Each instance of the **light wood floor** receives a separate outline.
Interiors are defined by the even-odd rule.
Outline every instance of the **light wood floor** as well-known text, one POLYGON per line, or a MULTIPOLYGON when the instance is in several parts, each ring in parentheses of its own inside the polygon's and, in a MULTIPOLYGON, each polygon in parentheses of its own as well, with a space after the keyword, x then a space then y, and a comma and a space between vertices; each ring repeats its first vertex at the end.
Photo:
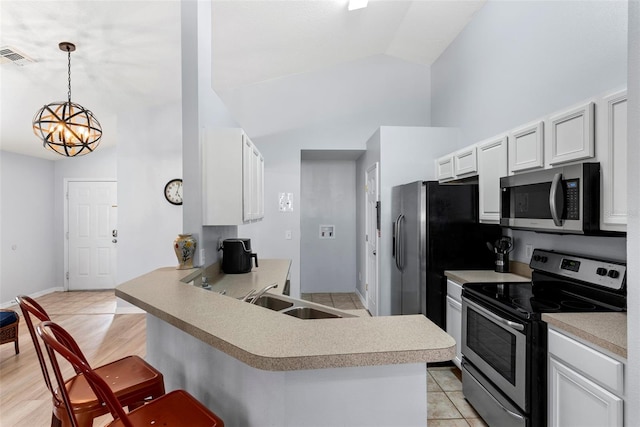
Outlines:
MULTIPOLYGON (((60 324, 74 336, 92 366, 97 366, 130 355, 145 356, 146 343, 146 322, 144 314, 115 314, 116 300, 113 291, 102 291, 98 292, 56 292, 36 299, 49 313, 52 320, 60 324)), ((51 396, 45 385, 34 348, 26 325, 21 315, 19 327, 20 355, 15 355, 13 344, 0 345, 0 427, 44 427, 50 425, 51 415, 51 396)), ((103 426, 112 419, 107 415, 95 421, 93 426, 103 426)), ((71 375, 72 369, 67 366, 64 375, 71 375)), ((18 306, 10 308, 21 314, 18 306)))

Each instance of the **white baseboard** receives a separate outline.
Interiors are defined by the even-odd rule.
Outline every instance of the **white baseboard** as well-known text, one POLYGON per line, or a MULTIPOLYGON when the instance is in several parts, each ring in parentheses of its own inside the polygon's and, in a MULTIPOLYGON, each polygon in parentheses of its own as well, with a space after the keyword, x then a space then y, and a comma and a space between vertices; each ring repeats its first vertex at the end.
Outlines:
POLYGON ((368 307, 366 299, 363 297, 359 291, 360 290, 356 288, 355 292, 358 297, 365 308, 368 310, 368 307))
MULTIPOLYGON (((32 298, 36 298, 41 296, 55 292, 63 292, 65 288, 61 287, 52 287, 54 288, 50 288, 27 295, 32 298)), ((14 298, 12 301, 0 303, 0 308, 7 308, 9 307, 17 304, 17 302, 14 298)))

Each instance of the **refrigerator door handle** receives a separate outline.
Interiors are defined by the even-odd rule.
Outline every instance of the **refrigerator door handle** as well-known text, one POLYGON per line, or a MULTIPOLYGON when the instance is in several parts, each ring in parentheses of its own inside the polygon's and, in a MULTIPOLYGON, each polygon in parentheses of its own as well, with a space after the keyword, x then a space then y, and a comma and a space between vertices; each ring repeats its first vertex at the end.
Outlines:
POLYGON ((397 236, 398 218, 400 217, 397 217, 394 222, 393 224, 392 237, 392 256, 395 260, 397 256, 397 236))
POLYGON ((404 254, 403 250, 404 248, 402 223, 404 219, 404 214, 399 214, 397 221, 397 234, 396 241, 397 247, 396 254, 396 264, 399 270, 403 271, 404 265, 404 254))

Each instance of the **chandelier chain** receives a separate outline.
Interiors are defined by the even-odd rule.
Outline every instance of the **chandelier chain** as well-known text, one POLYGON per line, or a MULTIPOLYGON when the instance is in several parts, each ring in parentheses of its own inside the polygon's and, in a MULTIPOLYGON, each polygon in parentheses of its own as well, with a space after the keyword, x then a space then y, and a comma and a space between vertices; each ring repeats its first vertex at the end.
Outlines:
POLYGON ((71 51, 69 47, 67 47, 68 57, 68 99, 69 105, 71 102, 71 74, 70 61, 71 51))

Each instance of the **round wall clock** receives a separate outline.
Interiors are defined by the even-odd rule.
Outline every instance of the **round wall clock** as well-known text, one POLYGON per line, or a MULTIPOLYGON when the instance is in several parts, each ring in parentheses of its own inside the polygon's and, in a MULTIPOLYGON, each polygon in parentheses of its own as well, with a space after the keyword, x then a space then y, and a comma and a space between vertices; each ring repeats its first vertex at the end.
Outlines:
POLYGON ((182 179, 172 179, 165 185, 164 192, 165 197, 170 204, 177 205, 182 205, 183 203, 182 193, 183 185, 182 179))

